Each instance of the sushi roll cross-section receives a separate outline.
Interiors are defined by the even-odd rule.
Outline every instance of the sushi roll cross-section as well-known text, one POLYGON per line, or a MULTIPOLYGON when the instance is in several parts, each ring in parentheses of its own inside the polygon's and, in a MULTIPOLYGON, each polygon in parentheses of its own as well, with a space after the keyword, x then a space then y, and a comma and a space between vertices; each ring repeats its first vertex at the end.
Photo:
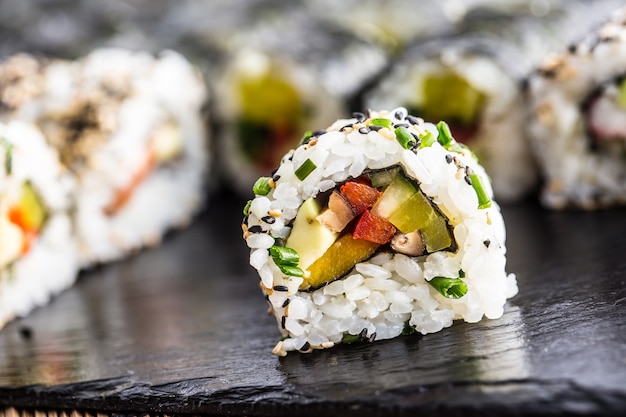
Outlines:
POLYGON ((357 113, 353 118, 337 120, 327 129, 305 134, 300 145, 286 154, 271 176, 259 178, 254 187, 255 197, 244 208, 243 236, 251 250, 250 263, 259 273, 261 290, 269 302, 283 337, 273 351, 280 356, 294 350, 323 349, 343 342, 384 340, 411 332, 432 333, 449 326, 457 319, 473 322, 501 316, 507 299, 517 293, 515 275, 505 273, 505 226, 487 176, 470 149, 454 140, 446 123, 433 124, 411 115, 403 107, 390 111, 370 111, 368 115, 357 113))
POLYGON ((46 304, 53 295, 70 286, 76 278, 78 269, 78 254, 70 217, 72 205, 70 197, 74 182, 61 165, 57 152, 47 144, 40 132, 32 126, 21 122, 13 122, 0 125, 0 328, 14 318, 24 316, 36 307, 46 304))

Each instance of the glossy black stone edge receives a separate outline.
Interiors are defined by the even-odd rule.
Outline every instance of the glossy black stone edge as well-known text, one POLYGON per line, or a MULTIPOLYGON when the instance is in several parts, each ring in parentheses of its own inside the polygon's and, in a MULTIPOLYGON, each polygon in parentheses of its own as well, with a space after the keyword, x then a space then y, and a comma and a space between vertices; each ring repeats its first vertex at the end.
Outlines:
POLYGON ((158 415, 267 416, 280 417, 334 415, 362 417, 367 416, 428 416, 611 416, 623 415, 626 405, 626 394, 622 392, 590 390, 566 380, 546 381, 527 379, 494 382, 462 381, 420 386, 414 385, 397 389, 377 392, 373 395, 339 401, 302 394, 294 385, 258 387, 236 387, 225 390, 211 390, 212 378, 204 378, 157 385, 138 382, 129 377, 117 378, 51 387, 38 385, 15 388, 0 388, 0 409, 10 407, 35 415, 38 410, 62 412, 101 413, 119 416, 142 415, 158 415))

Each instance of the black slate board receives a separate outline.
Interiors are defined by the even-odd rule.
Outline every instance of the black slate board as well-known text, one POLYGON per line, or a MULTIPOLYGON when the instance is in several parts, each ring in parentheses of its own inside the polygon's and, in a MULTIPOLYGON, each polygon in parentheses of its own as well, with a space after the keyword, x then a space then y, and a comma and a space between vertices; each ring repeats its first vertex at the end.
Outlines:
POLYGON ((126 260, 83 273, 75 286, 26 318, 11 322, 0 334, 0 410, 25 412, 58 410, 113 414, 199 414, 249 416, 388 415, 619 415, 626 411, 626 213, 622 208, 595 212, 550 212, 531 202, 503 207, 508 236, 508 271, 517 273, 521 293, 509 302, 503 318, 474 324, 459 323, 436 334, 407 336, 371 344, 341 346, 308 354, 291 353, 283 359, 269 353, 280 335, 258 288, 258 278, 248 263, 248 254, 240 230, 242 200, 225 191, 211 195, 209 207, 188 230, 171 233, 159 248, 146 250, 126 260))

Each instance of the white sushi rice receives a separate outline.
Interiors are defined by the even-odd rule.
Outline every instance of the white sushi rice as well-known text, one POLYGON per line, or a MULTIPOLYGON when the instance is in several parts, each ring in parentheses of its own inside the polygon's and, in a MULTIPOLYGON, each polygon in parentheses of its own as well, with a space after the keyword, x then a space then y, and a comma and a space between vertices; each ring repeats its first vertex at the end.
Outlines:
MULTIPOLYGON (((61 165, 56 151, 50 147, 37 129, 23 122, 15 121, 7 124, 0 124, 0 137, 12 145, 10 175, 5 168, 7 153, 3 150, 0 154, 0 216, 6 216, 7 205, 11 195, 19 193, 23 184, 29 181, 40 198, 47 216, 42 230, 26 254, 0 269, 0 329, 13 318, 25 316, 34 308, 48 303, 52 296, 72 285, 76 278, 78 269, 78 255, 69 214, 71 207, 71 194, 74 184, 73 179, 61 165)), ((0 251, 6 251, 14 242, 6 242, 5 231, 0 231, 0 251)))
POLYGON ((202 205, 210 159, 206 123, 203 107, 208 97, 206 85, 197 70, 181 55, 173 51, 164 51, 156 57, 147 53, 114 48, 95 49, 83 59, 72 62, 54 61, 45 70, 46 90, 17 116, 38 122, 50 141, 54 132, 60 139, 54 142, 62 153, 74 146, 58 119, 64 117, 80 117, 81 111, 89 112, 85 100, 95 102, 100 134, 106 138, 91 148, 83 163, 66 162, 77 178, 75 221, 82 267, 119 259, 144 246, 158 244, 166 230, 187 225, 202 205), (182 136, 182 151, 173 160, 155 166, 135 187, 128 202, 113 214, 104 212, 119 191, 127 186, 146 161, 148 147, 155 133, 165 126, 172 126, 171 134, 182 136))
POLYGON ((593 92, 606 83, 610 83, 626 72, 626 8, 616 12, 612 20, 571 49, 548 57, 536 73, 529 78, 529 122, 530 140, 544 179, 542 202, 548 207, 558 209, 573 207, 588 209, 626 203, 626 165, 623 155, 607 152, 597 152, 590 149, 592 141, 587 130, 584 111, 581 106, 593 92))
MULTIPOLYGON (((316 140, 285 155, 275 175, 280 177, 268 196, 256 196, 251 203, 244 236, 251 250, 250 263, 259 272, 262 290, 267 296, 284 338, 273 351, 283 356, 287 351, 326 348, 341 342, 345 334, 363 335, 372 340, 388 339, 401 335, 406 322, 422 334, 436 332, 451 325, 457 319, 475 323, 484 317, 497 318, 502 315, 506 300, 517 293, 516 276, 505 273, 505 226, 498 206, 493 200, 490 208, 478 209, 478 196, 458 172, 468 166, 482 178, 488 195, 493 195, 484 170, 466 150, 463 154, 449 152, 437 142, 416 152, 403 148, 388 129, 359 133, 358 128, 365 125, 356 119, 343 119, 335 122, 316 140), (303 278, 283 275, 267 252, 276 240, 289 236, 290 224, 304 200, 321 192, 320 188, 329 189, 351 177, 358 177, 367 169, 386 167, 400 164, 406 174, 419 183, 420 187, 449 219, 458 248, 455 252, 438 252, 419 257, 384 252, 356 265, 346 276, 313 291, 298 291, 303 278), (461 268, 465 273, 464 279, 469 291, 460 299, 445 298, 427 282, 436 276, 457 277, 461 268), (318 167, 301 182, 293 172, 309 157, 318 167), (270 225, 260 219, 271 214, 279 220, 270 225), (247 232, 251 226, 261 226, 262 233, 247 232), (449 154, 457 158, 454 163, 448 163, 445 157, 449 154), (351 123, 351 128, 341 129, 351 123)), ((397 123, 405 123, 406 109, 400 108, 392 111, 371 112, 370 117, 386 117, 397 123)), ((437 135, 436 127, 428 123, 408 128, 415 134, 428 130, 437 135)))

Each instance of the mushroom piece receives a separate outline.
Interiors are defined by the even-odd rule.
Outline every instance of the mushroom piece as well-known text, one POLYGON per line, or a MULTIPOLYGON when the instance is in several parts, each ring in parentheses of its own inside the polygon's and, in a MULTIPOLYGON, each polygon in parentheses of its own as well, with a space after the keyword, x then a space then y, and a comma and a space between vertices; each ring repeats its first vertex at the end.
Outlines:
POLYGON ((328 209, 317 216, 317 220, 329 229, 335 232, 341 232, 352 219, 356 218, 356 214, 346 199, 336 190, 334 190, 329 197, 328 205, 328 209))
POLYGON ((411 256, 419 256, 424 254, 425 248, 421 233, 417 230, 408 234, 398 233, 392 238, 391 243, 391 247, 396 251, 403 254, 411 256))

